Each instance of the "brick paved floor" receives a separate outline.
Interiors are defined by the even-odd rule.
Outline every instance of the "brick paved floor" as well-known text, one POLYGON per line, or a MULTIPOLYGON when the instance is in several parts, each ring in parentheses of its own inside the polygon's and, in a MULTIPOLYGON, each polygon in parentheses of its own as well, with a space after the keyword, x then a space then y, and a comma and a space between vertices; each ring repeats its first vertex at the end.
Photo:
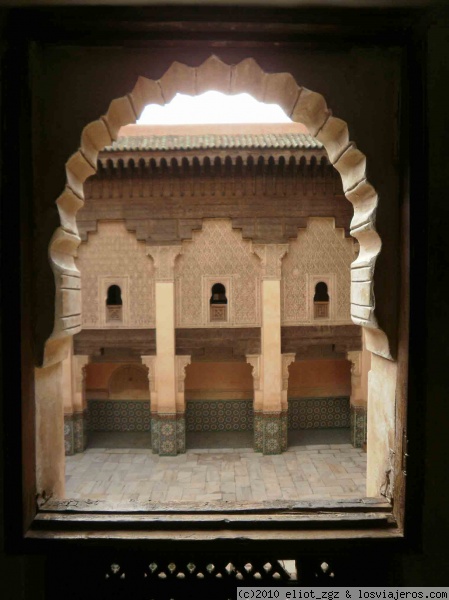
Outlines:
MULTIPOLYGON (((256 502, 270 500, 292 500, 354 498, 366 496, 366 454, 347 443, 309 443, 305 445, 296 445, 290 439, 290 448, 285 454, 274 456, 264 456, 247 447, 208 448, 195 447, 176 457, 159 457, 148 448, 142 447, 142 437, 131 447, 91 447, 84 453, 66 458, 66 495, 70 498, 85 498, 107 500, 116 502, 134 500, 145 501, 182 502, 226 501, 231 502, 256 502)), ((314 440, 321 441, 326 437, 322 431, 314 440)), ((233 438, 241 443, 245 436, 237 436, 233 438)), ((103 435, 103 446, 107 445, 108 436, 103 435)), ((314 441, 310 436, 301 442, 314 441)), ((335 436, 328 436, 328 441, 335 440, 335 436)), ((202 446, 200 442, 192 445, 202 446)))

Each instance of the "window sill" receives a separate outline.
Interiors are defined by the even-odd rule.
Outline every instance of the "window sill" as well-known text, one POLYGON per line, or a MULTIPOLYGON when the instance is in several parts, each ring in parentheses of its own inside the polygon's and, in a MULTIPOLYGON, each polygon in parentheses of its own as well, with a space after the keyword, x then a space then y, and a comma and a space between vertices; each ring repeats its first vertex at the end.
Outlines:
POLYGON ((148 502, 116 503, 94 500, 51 499, 41 506, 26 537, 30 540, 74 540, 90 542, 104 539, 125 540, 186 542, 207 541, 222 539, 241 542, 264 541, 335 540, 364 539, 398 539, 403 537, 403 533, 398 527, 392 512, 391 504, 379 498, 362 498, 355 500, 332 500, 287 502, 277 501, 251 505, 234 504, 231 508, 224 503, 178 504, 169 505, 148 502))

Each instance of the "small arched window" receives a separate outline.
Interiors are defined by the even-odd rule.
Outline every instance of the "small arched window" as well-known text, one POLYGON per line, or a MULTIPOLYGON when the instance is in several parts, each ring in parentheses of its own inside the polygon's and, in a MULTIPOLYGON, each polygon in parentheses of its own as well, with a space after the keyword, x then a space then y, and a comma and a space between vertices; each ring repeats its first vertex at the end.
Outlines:
POLYGON ((227 321, 227 306, 228 302, 226 294, 226 289, 224 285, 220 283, 216 283, 211 287, 210 308, 210 320, 216 322, 220 322, 227 321))
POLYGON ((111 285, 108 289, 107 294, 107 298, 106 303, 108 306, 115 305, 113 306, 122 305, 121 290, 121 288, 117 285, 111 285))
POLYGON ((107 291, 106 306, 106 320, 109 322, 122 322, 122 305, 121 288, 117 285, 110 285, 107 291))
POLYGON ((329 300, 328 287, 326 283, 321 281, 316 284, 315 288, 315 292, 313 300, 314 304, 314 318, 316 319, 329 317, 329 300))

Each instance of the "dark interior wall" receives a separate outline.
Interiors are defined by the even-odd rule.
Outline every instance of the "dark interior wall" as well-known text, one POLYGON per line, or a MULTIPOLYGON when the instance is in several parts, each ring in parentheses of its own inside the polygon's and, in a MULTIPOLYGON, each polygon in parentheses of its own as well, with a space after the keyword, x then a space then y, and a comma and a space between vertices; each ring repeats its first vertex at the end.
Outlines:
POLYGON ((384 247, 378 261, 375 278, 376 308, 379 324, 389 332, 394 352, 396 334, 398 263, 398 178, 396 161, 397 139, 397 112, 399 100, 400 52, 396 48, 351 46, 328 49, 280 48, 267 51, 253 45, 221 48, 207 45, 185 47, 173 40, 170 47, 153 46, 147 42, 145 49, 122 46, 118 44, 106 47, 54 45, 33 47, 31 55, 31 87, 33 91, 33 135, 35 172, 35 195, 38 233, 34 249, 41 285, 44 280, 47 294, 39 296, 36 308, 38 361, 45 339, 52 333, 54 284, 47 258, 48 243, 59 222, 55 201, 65 185, 64 163, 79 146, 80 135, 84 126, 106 112, 110 101, 131 91, 139 75, 154 79, 160 78, 175 59, 197 67, 213 53, 230 65, 248 57, 254 57, 266 72, 290 72, 299 84, 324 95, 334 115, 347 121, 351 138, 367 156, 368 174, 380 197, 377 225, 384 247))
MULTIPOLYGON (((425 194, 414 211, 420 223, 416 230, 431 233, 423 243, 416 241, 411 255, 418 258, 428 242, 429 262, 427 286, 427 301, 426 316, 421 312, 415 316, 426 323, 427 340, 415 337, 413 341, 420 346, 419 361, 415 362, 412 384, 416 385, 421 423, 420 436, 426 439, 419 457, 412 454, 410 463, 427 469, 422 493, 423 503, 417 504, 417 524, 423 507, 423 545, 398 554, 388 564, 395 584, 410 585, 447 585, 449 568, 447 544, 449 533, 447 505, 447 475, 448 471, 447 425, 449 414, 447 399, 447 332, 448 297, 440 292, 448 287, 449 261, 446 230, 448 178, 446 140, 449 123, 446 95, 443 91, 449 78, 449 20, 447 16, 424 32, 424 54, 428 71, 427 108, 428 119, 430 179, 426 205, 425 194), (425 385, 419 386, 426 363, 425 385)), ((6 555, 2 543, 1 565, 3 598, 45 598, 45 557, 41 555, 17 556, 9 544, 6 555)), ((61 142, 64 146, 58 159, 57 177, 59 182, 49 194, 58 194, 64 182, 62 165, 67 156, 76 149, 82 125, 104 112, 111 95, 102 93, 104 87, 110 88, 118 84, 105 77, 96 88, 101 97, 96 103, 99 110, 77 116, 78 106, 73 106, 72 119, 76 119, 76 127, 71 128, 70 144, 61 134, 61 142)), ((2 534, 14 515, 9 500, 14 491, 10 486, 1 494, 3 521, 2 534), (5 500, 7 508, 6 518, 3 509, 5 500)), ((363 552, 363 561, 371 561, 372 569, 378 571, 379 585, 384 585, 387 572, 378 570, 379 560, 385 554, 382 550, 376 557, 363 552)), ((372 147, 368 139, 358 140, 352 114, 348 119, 352 136, 366 154, 372 147)), ((18 399, 15 394, 5 394, 2 415, 11 423, 7 405, 18 399)), ((415 471, 411 468, 408 477, 408 492, 417 492, 414 480, 415 471)), ((372 129, 374 135, 381 136, 381 130, 373 127, 368 118, 365 124, 358 122, 357 127, 372 129)), ((47 234, 58 224, 50 202, 50 224, 47 228, 47 234)), ((14 350, 14 340, 5 335, 3 352, 14 350)), ((337 116, 342 116, 337 110, 336 100, 333 96, 327 98, 337 116)), ((6 457, 9 462, 14 455, 9 436, 6 457)), ((5 464, 5 446, 0 442, 1 466, 5 464)), ((3 391, 11 391, 13 373, 8 373, 8 384, 3 391)), ((118 96, 132 87, 134 80, 129 76, 129 87, 114 94, 118 96)), ((333 95, 344 94, 342 89, 333 89, 333 95)), ((417 72, 417 86, 422 83, 417 72)), ((383 174, 378 165, 377 177, 383 174)), ((66 584, 68 590, 71 581, 68 577, 66 584)), ((3 111, 3 120, 9 116, 3 111)), ((61 123, 61 127, 67 128, 67 123, 61 123)), ((378 184, 371 174, 372 183, 378 184)), ((76 578, 84 574, 75 572, 76 578)), ((418 300, 418 309, 423 309, 418 300)), ((316 86, 311 89, 322 90, 316 86)), ((34 126, 39 127, 36 119, 34 126)))

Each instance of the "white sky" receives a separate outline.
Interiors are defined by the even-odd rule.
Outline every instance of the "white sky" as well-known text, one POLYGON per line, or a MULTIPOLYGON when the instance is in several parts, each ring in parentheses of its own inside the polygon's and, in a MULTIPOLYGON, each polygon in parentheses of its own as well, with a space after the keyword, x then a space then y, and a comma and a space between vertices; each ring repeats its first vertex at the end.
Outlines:
POLYGON ((182 94, 177 94, 169 104, 162 106, 154 104, 147 105, 137 123, 151 125, 190 124, 253 123, 288 123, 292 120, 287 116, 280 106, 275 104, 266 104, 258 101, 246 93, 230 96, 214 91, 210 91, 196 97, 182 94))

